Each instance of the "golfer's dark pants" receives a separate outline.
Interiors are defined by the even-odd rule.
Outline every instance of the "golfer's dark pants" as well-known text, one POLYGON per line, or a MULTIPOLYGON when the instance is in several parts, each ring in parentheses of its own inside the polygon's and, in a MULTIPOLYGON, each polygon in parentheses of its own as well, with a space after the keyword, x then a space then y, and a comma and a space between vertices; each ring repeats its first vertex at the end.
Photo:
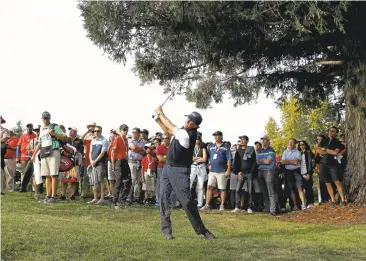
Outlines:
POLYGON ((172 229, 170 216, 171 212, 170 196, 173 190, 175 192, 177 200, 182 204, 182 206, 186 213, 192 226, 197 234, 202 234, 205 229, 204 225, 201 219, 195 202, 192 200, 190 190, 190 175, 191 167, 176 167, 165 164, 160 181, 160 211, 162 231, 164 235, 168 235, 172 234, 172 229))

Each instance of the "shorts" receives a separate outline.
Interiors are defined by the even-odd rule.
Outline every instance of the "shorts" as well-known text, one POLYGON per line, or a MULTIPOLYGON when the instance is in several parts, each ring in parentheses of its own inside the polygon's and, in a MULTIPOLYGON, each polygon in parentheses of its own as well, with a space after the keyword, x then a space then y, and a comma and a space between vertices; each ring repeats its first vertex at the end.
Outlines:
POLYGON ((237 185, 238 181, 237 175, 236 175, 233 173, 231 173, 230 178, 230 190, 235 190, 237 189, 237 185))
MULTIPOLYGON (((116 164, 115 163, 115 168, 113 171, 112 166, 112 164, 109 160, 108 163, 108 179, 109 181, 113 181, 117 179, 116 178, 115 172, 119 170, 117 169, 118 167, 116 166, 120 164, 116 164)), ((117 161, 115 162, 117 163, 117 161)), ((120 171, 120 168, 119 169, 120 171)))
POLYGON ((92 185, 96 187, 98 187, 101 182, 102 184, 105 174, 105 166, 104 164, 100 164, 93 168, 93 169, 89 177, 90 183, 92 185))
POLYGON ((299 167, 298 169, 290 170, 287 169, 285 170, 286 182, 289 187, 289 188, 293 189, 297 188, 298 189, 303 187, 303 178, 301 174, 301 170, 299 167))
POLYGON ((59 176, 59 170, 61 159, 61 155, 59 150, 53 150, 50 156, 45 158, 41 158, 41 168, 42 176, 59 176))
POLYGON ((210 172, 208 176, 208 186, 216 187, 216 184, 219 190, 226 190, 228 178, 229 177, 225 177, 225 172, 219 173, 214 172, 210 172))
POLYGON ((336 166, 331 166, 327 164, 320 164, 320 181, 324 183, 329 183, 333 182, 338 181, 340 180, 338 174, 338 167, 336 166))
POLYGON ((142 190, 145 191, 155 191, 155 180, 156 174, 151 172, 152 176, 147 176, 145 173, 144 179, 144 183, 142 185, 142 190))

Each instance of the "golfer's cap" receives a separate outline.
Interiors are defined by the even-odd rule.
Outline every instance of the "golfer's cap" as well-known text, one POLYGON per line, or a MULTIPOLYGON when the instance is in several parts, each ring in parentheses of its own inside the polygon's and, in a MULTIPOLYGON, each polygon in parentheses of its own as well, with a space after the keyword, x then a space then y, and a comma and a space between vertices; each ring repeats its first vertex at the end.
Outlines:
POLYGON ((33 129, 33 124, 31 123, 29 123, 25 126, 28 128, 32 127, 33 129))
POLYGON ((0 116, 1 120, 1 124, 6 123, 5 118, 4 120, 2 116, 0 116))
POLYGON ((214 132, 212 136, 223 136, 223 133, 220 131, 216 131, 215 134, 214 132))
POLYGON ((186 117, 197 125, 200 125, 202 122, 202 116, 197 112, 195 111, 190 114, 188 115, 185 115, 186 117))
POLYGON ((120 125, 119 129, 121 130, 128 129, 130 128, 126 125, 128 124, 123 124, 121 125, 120 125))
POLYGON ((75 127, 69 127, 68 130, 72 130, 76 132, 78 132, 78 129, 75 127))
POLYGON ((257 145, 258 143, 261 147, 263 145, 258 141, 257 141, 253 144, 257 145))
POLYGON ((45 111, 42 113, 42 119, 46 119, 46 118, 50 119, 51 118, 51 114, 49 112, 45 111))
POLYGON ((266 135, 265 135, 260 139, 263 140, 268 140, 269 142, 270 138, 266 135))
POLYGON ((91 127, 95 127, 96 125, 95 121, 94 123, 93 121, 92 123, 87 125, 87 128, 91 127))
POLYGON ((238 137, 240 138, 238 139, 241 139, 246 138, 244 139, 249 140, 248 136, 244 135, 242 135, 238 137))
POLYGON ((147 135, 149 134, 149 131, 145 129, 143 129, 142 128, 141 133, 143 133, 147 135))

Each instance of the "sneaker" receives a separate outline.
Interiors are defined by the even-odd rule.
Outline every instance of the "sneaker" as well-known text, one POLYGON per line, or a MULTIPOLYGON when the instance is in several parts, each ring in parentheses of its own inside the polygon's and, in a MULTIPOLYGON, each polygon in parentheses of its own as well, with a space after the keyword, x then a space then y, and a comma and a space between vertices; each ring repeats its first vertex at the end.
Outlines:
POLYGON ((302 205, 301 208, 301 210, 307 210, 307 207, 304 205, 302 205))
POLYGON ((334 208, 335 206, 335 202, 331 202, 329 206, 329 208, 334 208))
POLYGON ((46 202, 44 202, 48 204, 51 203, 55 203, 58 201, 56 199, 52 197, 53 198, 51 198, 46 202))
POLYGON ((284 213, 285 211, 286 213, 286 208, 281 208, 280 212, 284 213))
POLYGON ((210 207, 207 205, 203 206, 205 207, 200 208, 200 211, 206 211, 210 210, 210 207))
POLYGON ((224 205, 220 205, 219 211, 224 211, 225 210, 224 205))
POLYGON ((247 213, 252 214, 253 212, 251 208, 248 208, 247 213))
MULTIPOLYGON (((238 208, 236 208, 231 212, 234 213, 238 213, 242 211, 238 208)), ((220 206, 220 208, 221 208, 221 207, 220 206)))
POLYGON ((313 204, 309 204, 307 207, 307 209, 313 208, 315 206, 313 204))
POLYGON ((63 194, 60 198, 60 200, 64 201, 65 199, 66 201, 66 196, 64 195, 63 194))
POLYGON ((276 216, 276 213, 270 212, 271 217, 272 216, 276 216))
POLYGON ((50 198, 49 197, 45 197, 44 199, 39 201, 39 203, 47 203, 47 202, 50 198))
POLYGON ((105 204, 105 200, 104 199, 100 199, 100 200, 95 203, 95 204, 100 205, 101 205, 105 204))
POLYGON ((74 201, 75 200, 75 196, 73 194, 70 198, 71 201, 74 201))
POLYGON ((94 204, 98 202, 98 200, 96 199, 94 199, 86 203, 89 204, 94 204))
POLYGON ((170 234, 166 234, 168 235, 164 235, 164 236, 167 240, 171 240, 175 238, 170 234))
POLYGON ((293 209, 293 211, 298 211, 299 210, 297 206, 296 205, 293 209))
POLYGON ((34 197, 36 200, 39 200, 40 196, 40 194, 35 194, 34 197))
POLYGON ((347 203, 345 201, 341 202, 341 204, 342 208, 346 208, 347 207, 347 203))
POLYGON ((217 238, 208 230, 206 228, 205 231, 202 233, 204 237, 208 240, 212 240, 217 238))
POLYGON ((115 210, 121 210, 122 208, 123 207, 117 205, 113 208, 115 208, 115 210))

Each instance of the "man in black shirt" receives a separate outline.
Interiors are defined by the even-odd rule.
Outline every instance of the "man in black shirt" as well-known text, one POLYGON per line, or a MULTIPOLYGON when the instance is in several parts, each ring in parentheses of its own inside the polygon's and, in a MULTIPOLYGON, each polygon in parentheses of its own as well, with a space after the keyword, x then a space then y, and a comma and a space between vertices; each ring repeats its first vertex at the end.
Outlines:
POLYGON ((246 180, 248 188, 249 196, 249 200, 248 213, 252 213, 252 176, 255 172, 256 164, 256 153, 254 147, 248 146, 249 138, 245 135, 243 135, 239 137, 240 139, 240 145, 235 155, 234 166, 234 173, 237 177, 238 181, 236 191, 236 201, 235 208, 232 213, 240 212, 240 200, 242 192, 243 185, 246 180))
POLYGON ((339 155, 341 151, 344 147, 341 143, 336 137, 338 133, 338 128, 333 126, 329 130, 329 140, 328 144, 324 144, 324 147, 320 147, 316 149, 316 152, 324 156, 323 160, 320 165, 320 179, 326 184, 328 192, 331 198, 330 208, 333 208, 335 205, 335 199, 333 187, 331 182, 334 182, 341 198, 341 203, 342 207, 346 206, 345 198, 344 196, 342 183, 341 183, 338 172, 340 163, 340 159, 339 155))
POLYGON ((191 196, 190 189, 190 174, 194 148, 197 137, 197 129, 202 122, 202 118, 200 114, 196 112, 186 115, 187 118, 182 129, 177 128, 164 114, 162 108, 160 106, 155 110, 156 114, 155 119, 164 132, 173 137, 169 147, 160 183, 160 211, 162 231, 166 239, 173 239, 170 215, 171 211, 170 204, 170 194, 174 191, 177 199, 182 205, 196 233, 201 234, 207 239, 215 239, 214 235, 206 229, 201 219, 196 205, 191 196))

